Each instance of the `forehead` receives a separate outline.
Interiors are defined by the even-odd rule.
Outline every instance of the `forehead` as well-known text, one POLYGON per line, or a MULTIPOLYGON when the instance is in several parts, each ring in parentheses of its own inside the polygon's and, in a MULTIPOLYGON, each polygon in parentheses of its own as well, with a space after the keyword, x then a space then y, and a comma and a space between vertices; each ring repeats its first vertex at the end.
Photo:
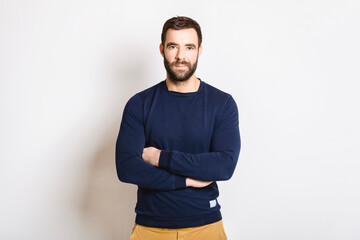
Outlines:
POLYGON ((165 43, 169 42, 173 42, 181 44, 182 43, 186 44, 191 43, 197 45, 198 45, 198 38, 196 30, 192 28, 187 29, 178 30, 172 29, 168 29, 167 33, 166 34, 165 43))

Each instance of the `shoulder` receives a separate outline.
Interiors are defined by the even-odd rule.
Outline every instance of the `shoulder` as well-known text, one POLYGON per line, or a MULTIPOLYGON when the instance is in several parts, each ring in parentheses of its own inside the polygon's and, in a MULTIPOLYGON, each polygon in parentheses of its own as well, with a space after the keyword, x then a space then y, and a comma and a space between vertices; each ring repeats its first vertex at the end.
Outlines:
POLYGON ((216 88, 208 84, 208 90, 210 98, 209 99, 216 108, 216 112, 214 116, 215 122, 215 128, 217 132, 224 129, 231 129, 238 128, 239 123, 238 114, 238 110, 237 105, 234 99, 230 94, 216 88))
POLYGON ((237 105, 234 99, 230 94, 208 84, 205 85, 206 88, 207 100, 211 105, 212 111, 216 114, 214 114, 216 126, 219 130, 220 129, 230 126, 236 126, 238 123, 238 112, 237 105))
POLYGON ((160 82, 140 92, 135 95, 137 95, 142 98, 145 98, 154 94, 154 92, 155 92, 162 86, 163 82, 164 81, 160 82))
POLYGON ((232 105, 236 105, 235 101, 231 95, 232 94, 230 94, 219 89, 209 84, 204 82, 205 88, 206 93, 209 100, 213 101, 219 104, 224 106, 229 104, 232 105))
POLYGON ((148 88, 144 90, 133 95, 129 100, 127 104, 128 105, 138 105, 136 106, 142 105, 151 99, 154 94, 161 86, 162 82, 159 83, 148 88))

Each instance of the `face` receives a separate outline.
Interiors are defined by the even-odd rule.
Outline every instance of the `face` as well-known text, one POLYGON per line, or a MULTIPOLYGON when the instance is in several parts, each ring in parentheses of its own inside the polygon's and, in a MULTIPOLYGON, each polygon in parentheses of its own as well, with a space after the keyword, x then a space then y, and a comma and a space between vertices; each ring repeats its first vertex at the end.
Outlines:
POLYGON ((164 65, 167 71, 169 78, 174 81, 185 81, 192 77, 196 71, 198 59, 202 50, 202 46, 198 47, 198 37, 195 29, 190 28, 181 30, 168 29, 166 34, 165 43, 160 45, 160 51, 164 59, 164 65))

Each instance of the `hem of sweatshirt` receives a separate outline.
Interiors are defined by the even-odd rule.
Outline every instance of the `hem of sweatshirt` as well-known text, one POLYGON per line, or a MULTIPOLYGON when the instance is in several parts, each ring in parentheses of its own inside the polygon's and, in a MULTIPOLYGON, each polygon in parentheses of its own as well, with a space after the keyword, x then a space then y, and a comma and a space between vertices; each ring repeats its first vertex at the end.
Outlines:
POLYGON ((193 227, 197 227, 217 222, 223 219, 222 218, 220 210, 202 215, 191 216, 193 217, 173 218, 159 217, 137 214, 135 220, 136 224, 149 227, 164 228, 173 229, 193 227))

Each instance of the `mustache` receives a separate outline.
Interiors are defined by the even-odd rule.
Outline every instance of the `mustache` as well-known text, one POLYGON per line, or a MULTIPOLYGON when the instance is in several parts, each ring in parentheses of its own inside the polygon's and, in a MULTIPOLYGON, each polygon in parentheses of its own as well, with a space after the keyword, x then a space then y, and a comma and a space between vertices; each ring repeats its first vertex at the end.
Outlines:
POLYGON ((185 65, 190 68, 191 66, 192 65, 188 62, 184 61, 178 61, 170 63, 170 66, 181 65, 185 65))

